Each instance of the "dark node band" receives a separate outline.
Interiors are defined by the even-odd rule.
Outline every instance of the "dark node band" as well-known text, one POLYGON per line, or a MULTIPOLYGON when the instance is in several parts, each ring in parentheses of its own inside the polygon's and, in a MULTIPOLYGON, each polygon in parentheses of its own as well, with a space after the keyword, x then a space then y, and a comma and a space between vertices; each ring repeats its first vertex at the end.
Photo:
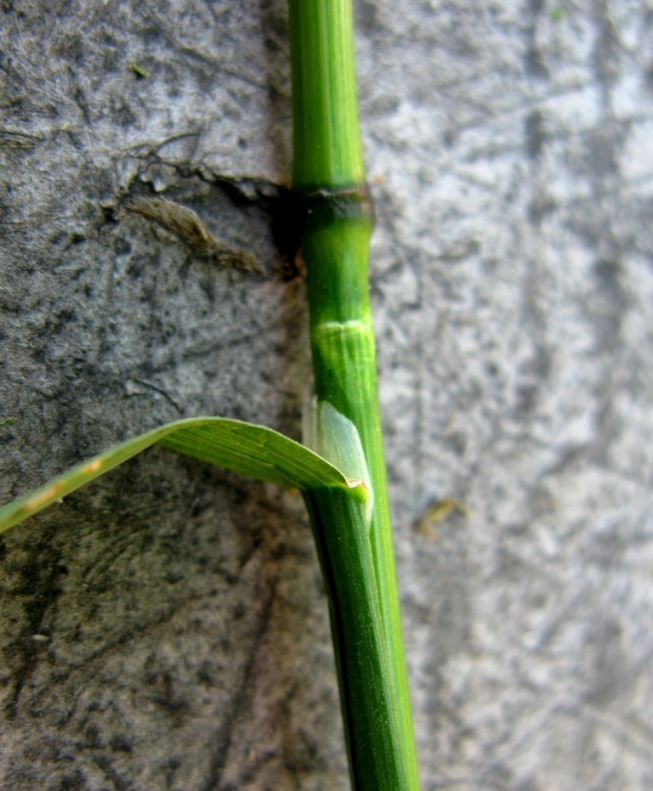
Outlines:
POLYGON ((303 228, 307 225, 318 226, 329 224, 330 222, 347 220, 354 221, 366 220, 373 227, 375 219, 373 200, 367 184, 363 184, 334 190, 324 188, 315 190, 298 192, 294 193, 297 209, 297 216, 303 228))

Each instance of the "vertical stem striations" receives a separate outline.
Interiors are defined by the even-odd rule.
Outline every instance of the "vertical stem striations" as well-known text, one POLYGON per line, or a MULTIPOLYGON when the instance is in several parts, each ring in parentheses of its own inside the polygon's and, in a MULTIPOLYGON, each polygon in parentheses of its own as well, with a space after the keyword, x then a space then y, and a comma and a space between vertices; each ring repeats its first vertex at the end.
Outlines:
POLYGON ((306 495, 330 598, 333 631, 353 787, 359 791, 414 791, 419 785, 398 595, 376 374, 375 344, 369 294, 368 257, 374 214, 366 185, 358 114, 351 0, 289 0, 293 96, 294 140, 293 186, 302 207, 301 251, 307 268, 311 342, 317 400, 328 402, 357 426, 375 494, 372 522, 361 551, 369 551, 372 579, 365 588, 341 572, 336 556, 352 541, 360 550, 361 538, 347 537, 347 530, 357 530, 355 519, 349 527, 342 523, 343 506, 328 492, 306 495), (360 629, 372 635, 374 639, 361 639, 360 629), (361 596, 374 596, 375 601, 362 603, 361 596), (366 620, 378 621, 365 627, 366 620))

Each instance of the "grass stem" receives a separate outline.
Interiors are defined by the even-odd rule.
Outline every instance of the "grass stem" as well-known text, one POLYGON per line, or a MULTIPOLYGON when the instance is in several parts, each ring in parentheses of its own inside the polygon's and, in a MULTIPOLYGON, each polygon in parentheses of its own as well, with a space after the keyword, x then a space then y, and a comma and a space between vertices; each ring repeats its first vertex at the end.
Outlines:
POLYGON ((317 400, 327 402, 355 425, 359 434, 375 497, 369 531, 343 507, 341 492, 309 492, 306 496, 330 599, 333 633, 353 788, 357 791, 412 791, 419 787, 418 773, 397 586, 377 383, 375 345, 369 290, 368 260, 373 221, 372 205, 366 185, 357 103, 351 0, 289 0, 293 98, 294 138, 293 186, 302 208, 301 250, 307 270, 311 343, 317 400), (350 559, 364 553, 369 554, 369 561, 357 560, 363 580, 355 578, 350 559))

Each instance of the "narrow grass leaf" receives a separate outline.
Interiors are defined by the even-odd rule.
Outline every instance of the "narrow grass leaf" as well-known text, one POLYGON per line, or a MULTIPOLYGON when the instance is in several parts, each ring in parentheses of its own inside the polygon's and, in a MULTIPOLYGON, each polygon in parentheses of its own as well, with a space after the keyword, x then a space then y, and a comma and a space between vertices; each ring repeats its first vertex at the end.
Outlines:
POLYGON ((173 422, 113 447, 73 468, 39 488, 30 492, 0 508, 0 533, 21 522, 156 443, 177 452, 256 479, 273 483, 285 488, 305 490, 328 487, 346 488, 350 482, 341 471, 306 447, 269 428, 224 418, 194 418, 173 422))

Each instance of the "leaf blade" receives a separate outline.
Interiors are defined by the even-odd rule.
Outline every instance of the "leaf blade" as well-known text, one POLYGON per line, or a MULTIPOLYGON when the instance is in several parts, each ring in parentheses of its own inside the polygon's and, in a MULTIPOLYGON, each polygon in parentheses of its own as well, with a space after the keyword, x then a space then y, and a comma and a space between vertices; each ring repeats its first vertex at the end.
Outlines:
POLYGON ((201 417, 175 421, 119 444, 79 464, 40 487, 22 496, 0 508, 0 534, 121 464, 151 446, 157 444, 184 455, 251 477, 287 488, 295 488, 303 491, 318 488, 347 488, 349 484, 347 477, 333 465, 302 445, 269 428, 226 418, 201 417))

